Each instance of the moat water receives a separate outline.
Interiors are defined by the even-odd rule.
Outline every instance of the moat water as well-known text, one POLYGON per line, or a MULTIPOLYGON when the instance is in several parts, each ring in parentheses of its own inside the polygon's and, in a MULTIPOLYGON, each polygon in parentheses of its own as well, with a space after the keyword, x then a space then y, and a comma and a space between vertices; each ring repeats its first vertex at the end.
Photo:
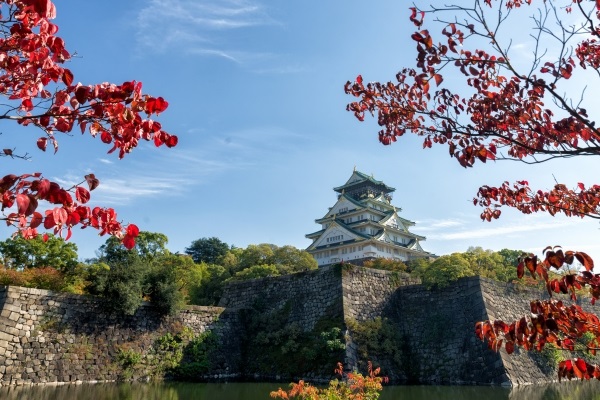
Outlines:
MULTIPOLYGON (((283 385, 274 383, 152 383, 150 384, 91 384, 51 386, 8 387, 0 388, 0 399, 5 400, 172 400, 250 400, 269 399, 269 392, 283 385)), ((577 400, 585 400, 600 399, 600 382, 567 382, 558 384, 535 386, 513 389, 494 387, 450 386, 386 386, 379 400, 482 400, 558 400, 562 399, 577 400)))

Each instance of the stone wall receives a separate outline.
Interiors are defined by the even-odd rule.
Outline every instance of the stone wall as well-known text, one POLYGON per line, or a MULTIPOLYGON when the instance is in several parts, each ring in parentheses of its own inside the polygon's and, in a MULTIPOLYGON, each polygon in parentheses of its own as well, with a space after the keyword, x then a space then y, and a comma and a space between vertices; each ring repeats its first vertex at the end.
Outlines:
MULTIPOLYGON (((510 356, 503 349, 498 353, 489 350, 486 343, 480 342, 474 334, 475 322, 489 319, 502 319, 508 322, 529 314, 530 300, 548 297, 543 291, 518 285, 506 284, 478 277, 462 278, 446 288, 429 290, 421 285, 402 285, 390 293, 386 285, 360 285, 345 285, 344 298, 351 297, 359 311, 347 310, 345 314, 363 322, 379 317, 383 318, 383 323, 395 331, 395 336, 381 336, 381 340, 395 341, 389 354, 374 354, 374 359, 390 377, 392 381, 425 384, 486 384, 511 386, 543 383, 555 380, 556 374, 550 360, 536 352, 517 351, 510 356), (375 292, 380 292, 385 301, 375 302, 373 313, 364 308, 366 303, 372 300, 375 292)), ((360 365, 359 338, 350 331, 347 354, 349 367, 360 365)), ((391 273, 378 271, 384 276, 391 273)))
MULTIPOLYGON (((278 351, 279 343, 269 347, 277 333, 299 337, 295 329, 303 330, 314 346, 321 331, 330 331, 332 326, 339 327, 345 334, 340 336, 346 343, 344 363, 348 369, 365 365, 364 348, 357 326, 372 326, 383 343, 369 355, 393 381, 419 383, 521 385, 553 381, 556 374, 546 360, 535 353, 519 352, 509 356, 503 351, 495 354, 474 336, 474 322, 487 319, 513 320, 528 313, 529 300, 544 297, 542 292, 474 277, 462 279, 444 289, 428 290, 406 275, 343 265, 338 265, 292 275, 233 283, 226 287, 219 307, 190 307, 174 317, 161 318, 148 305, 142 306, 134 316, 119 318, 102 313, 101 300, 90 297, 52 293, 42 290, 0 286, 0 386, 33 383, 115 380, 123 377, 124 366, 118 362, 118 355, 131 349, 149 360, 147 365, 141 365, 128 379, 148 378, 157 338, 180 331, 186 326, 195 336, 207 331, 213 332, 217 341, 209 373, 195 377, 199 379, 245 378, 272 379, 279 371, 275 365, 265 367, 271 374, 262 374, 251 368, 253 349, 249 348, 257 326, 275 327, 271 338, 265 338, 264 351, 278 351)), ((324 377, 312 372, 308 378, 324 377)))
POLYGON ((141 356, 152 351, 154 342, 163 334, 179 332, 186 325, 195 335, 208 330, 222 331, 220 347, 228 350, 230 360, 216 360, 215 373, 223 375, 239 369, 236 359, 240 357, 236 344, 227 340, 234 332, 237 315, 232 315, 217 307, 192 307, 171 318, 163 318, 156 314, 148 304, 143 304, 135 315, 128 317, 118 317, 104 313, 101 306, 101 300, 91 297, 54 293, 44 290, 16 287, 0 287, 0 385, 11 385, 43 383, 117 380, 123 376, 123 366, 118 361, 119 352, 136 350, 141 356), (225 322, 216 323, 218 319, 225 322))
POLYGON ((507 384, 507 378, 500 356, 490 350, 475 337, 474 330, 475 322, 488 319, 482 295, 482 289, 479 278, 468 278, 460 280, 446 288, 437 290, 428 290, 422 285, 401 288, 396 291, 382 314, 397 326, 405 343, 401 346, 401 365, 393 370, 393 378, 405 381, 424 384, 507 384))
POLYGON ((345 318, 349 318, 359 321, 370 320, 382 315, 383 310, 399 287, 420 284, 420 280, 412 277, 405 273, 392 272, 380 270, 358 267, 348 266, 342 266, 342 278, 344 313, 345 318))
POLYGON ((292 306, 288 318, 288 323, 297 323, 306 331, 312 330, 317 322, 328 310, 339 305, 341 314, 342 282, 340 278, 340 267, 330 266, 316 270, 272 278, 264 278, 247 281, 230 283, 226 288, 218 306, 230 309, 249 309, 266 306, 270 311, 283 309, 286 305, 292 306))

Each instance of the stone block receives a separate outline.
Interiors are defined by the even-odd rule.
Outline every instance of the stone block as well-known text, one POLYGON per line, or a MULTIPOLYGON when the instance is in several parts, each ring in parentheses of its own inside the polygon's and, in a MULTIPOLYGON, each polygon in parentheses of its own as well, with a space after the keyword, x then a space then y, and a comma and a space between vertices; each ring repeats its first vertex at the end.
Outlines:
POLYGON ((19 320, 20 314, 17 312, 10 312, 8 319, 15 322, 19 320))
POLYGON ((2 343, 2 341, 11 342, 13 339, 13 335, 9 334, 5 332, 0 331, 0 343, 2 343))

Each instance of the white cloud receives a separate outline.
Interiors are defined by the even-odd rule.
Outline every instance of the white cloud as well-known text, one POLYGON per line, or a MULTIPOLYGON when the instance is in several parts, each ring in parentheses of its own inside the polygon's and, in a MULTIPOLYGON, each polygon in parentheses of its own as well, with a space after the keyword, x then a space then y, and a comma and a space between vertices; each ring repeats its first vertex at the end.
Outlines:
POLYGON ((464 222, 457 219, 444 219, 446 220, 421 221, 417 221, 416 223, 420 231, 431 231, 443 229, 445 228, 456 227, 464 225, 464 222))
POLYGON ((547 222, 523 223, 516 225, 499 226, 496 224, 487 228, 474 229, 454 231, 447 231, 428 235, 428 239, 441 240, 454 240, 475 239, 488 238, 497 236, 501 237, 516 234, 533 231, 546 230, 550 230, 572 225, 575 221, 563 220, 555 220, 547 222))
POLYGON ((229 45, 222 34, 227 31, 244 29, 261 26, 279 24, 267 14, 263 6, 253 0, 151 0, 138 14, 136 20, 136 40, 145 52, 151 51, 160 53, 177 51, 204 56, 212 56, 221 57, 236 62, 241 62, 241 56, 247 57, 247 52, 238 50, 235 45, 229 45))

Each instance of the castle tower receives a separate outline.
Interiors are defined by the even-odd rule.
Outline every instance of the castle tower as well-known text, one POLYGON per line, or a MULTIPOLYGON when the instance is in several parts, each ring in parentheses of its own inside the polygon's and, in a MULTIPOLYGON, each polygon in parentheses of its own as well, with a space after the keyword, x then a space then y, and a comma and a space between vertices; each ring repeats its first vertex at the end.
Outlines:
POLYGON ((423 250, 420 244, 426 238, 410 232, 409 228, 415 223, 398 216, 399 209, 391 204, 392 194, 395 189, 355 169, 346 183, 333 189, 338 193, 338 200, 323 218, 314 221, 322 226, 319 231, 305 235, 314 241, 306 250, 314 256, 320 266, 344 262, 360 265, 367 260, 377 258, 386 258, 395 260, 406 261, 416 258, 432 256, 423 250))

